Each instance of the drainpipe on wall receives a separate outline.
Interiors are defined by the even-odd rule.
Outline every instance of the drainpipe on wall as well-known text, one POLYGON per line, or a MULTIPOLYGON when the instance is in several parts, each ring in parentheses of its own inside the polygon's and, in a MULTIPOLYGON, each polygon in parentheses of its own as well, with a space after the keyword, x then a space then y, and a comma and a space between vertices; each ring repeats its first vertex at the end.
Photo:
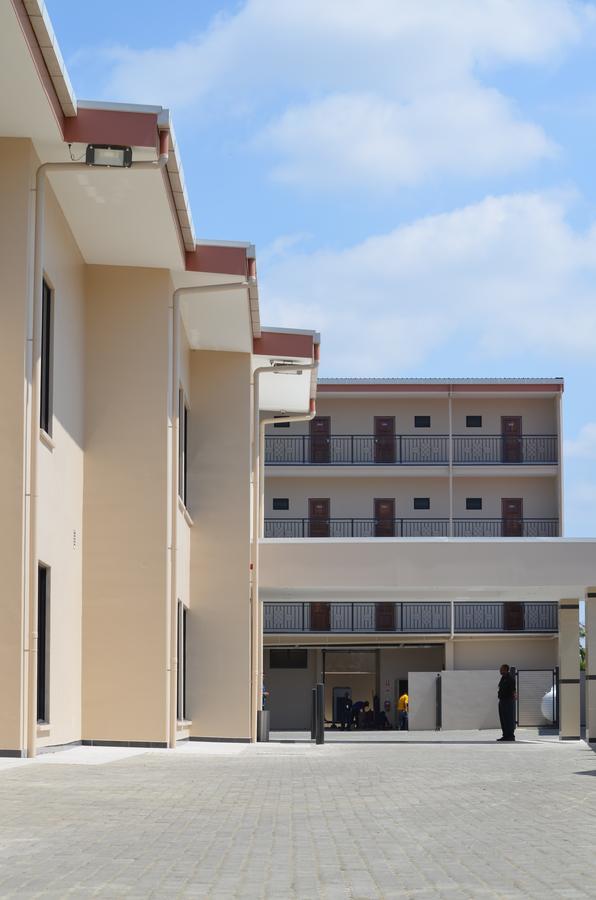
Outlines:
POLYGON ((253 376, 253 475, 251 581, 251 717, 250 740, 255 743, 257 736, 257 713, 259 709, 263 678, 262 669, 263 642, 262 629, 262 618, 258 592, 259 540, 262 531, 264 484, 264 446, 265 426, 272 423, 310 421, 316 414, 316 396, 311 394, 309 412, 305 414, 261 419, 260 414, 259 384, 261 374, 268 373, 289 374, 307 371, 317 372, 319 363, 319 344, 314 344, 314 362, 302 365, 281 363, 255 369, 253 376))
POLYGON ((448 418, 449 432, 448 443, 449 447, 448 454, 449 476, 449 537, 453 537, 453 412, 452 408, 453 386, 449 384, 448 401, 448 418))
MULTIPOLYGON (((170 580, 166 632, 169 662, 167 666, 168 688, 167 723, 167 740, 168 748, 175 748, 177 729, 177 692, 178 670, 177 647, 177 614, 178 592, 177 576, 179 477, 178 456, 179 430, 179 355, 180 333, 180 300, 182 296, 209 293, 216 293, 249 288, 255 282, 249 275, 249 280, 242 282, 188 286, 177 288, 172 294, 171 357, 171 391, 170 404, 171 408, 170 423, 171 433, 170 448, 171 458, 170 503, 170 531, 168 537, 168 548, 170 560, 170 580)), ((250 307, 250 295, 248 301, 250 307)))
MULTIPOLYGON (((27 626, 24 650, 27 655, 27 684, 26 737, 27 757, 36 756, 37 730, 37 665, 38 643, 37 622, 38 562, 37 539, 38 463, 41 352, 42 298, 44 247, 45 194, 48 173, 88 171, 89 165, 81 162, 42 163, 36 170, 34 191, 35 197, 33 267, 33 297, 26 341, 27 379, 28 384, 25 413, 26 428, 25 521, 24 586, 27 626)), ((163 168, 167 163, 169 156, 169 132, 164 130, 159 133, 159 156, 157 162, 140 162, 131 164, 133 169, 153 170, 163 168)))

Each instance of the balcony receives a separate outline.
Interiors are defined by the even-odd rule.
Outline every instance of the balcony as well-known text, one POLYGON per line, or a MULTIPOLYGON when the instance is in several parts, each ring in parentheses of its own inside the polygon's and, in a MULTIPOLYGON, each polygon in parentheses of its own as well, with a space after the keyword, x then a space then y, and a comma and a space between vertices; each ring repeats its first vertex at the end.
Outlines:
POLYGON ((329 633, 342 634, 391 633, 417 635, 421 634, 456 635, 483 633, 556 633, 558 629, 558 604, 551 602, 522 603, 514 602, 454 602, 418 602, 290 603, 264 602, 264 634, 308 634, 329 633))
POLYGON ((535 538, 559 536, 559 518, 487 519, 473 518, 454 519, 451 535, 449 519, 414 519, 336 518, 320 519, 298 518, 265 518, 264 538, 358 538, 391 537, 417 538, 438 537, 480 538, 520 537, 535 538))
MULTIPOLYGON (((334 435, 327 437, 304 435, 281 436, 267 435, 265 441, 265 464, 272 466, 360 466, 393 465, 428 466, 449 464, 449 435, 414 436, 408 435, 389 435, 378 437, 371 435, 334 435)), ((556 465, 558 461, 558 439, 556 435, 529 435, 518 437, 495 435, 472 436, 454 435, 452 439, 453 465, 556 465)))

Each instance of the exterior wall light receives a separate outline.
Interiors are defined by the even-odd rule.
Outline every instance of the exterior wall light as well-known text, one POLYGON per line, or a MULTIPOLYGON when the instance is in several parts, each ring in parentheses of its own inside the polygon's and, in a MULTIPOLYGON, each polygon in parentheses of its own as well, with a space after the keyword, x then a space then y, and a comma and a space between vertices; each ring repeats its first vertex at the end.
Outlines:
POLYGON ((125 167, 127 168, 132 166, 132 148, 128 146, 106 145, 89 144, 87 147, 85 161, 87 165, 91 166, 114 167, 125 167))

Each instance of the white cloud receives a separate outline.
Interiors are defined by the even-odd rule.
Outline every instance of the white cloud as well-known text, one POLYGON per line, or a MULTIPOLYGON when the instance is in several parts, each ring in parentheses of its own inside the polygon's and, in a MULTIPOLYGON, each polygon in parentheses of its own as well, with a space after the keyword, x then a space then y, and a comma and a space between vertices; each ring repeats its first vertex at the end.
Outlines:
POLYGON ((505 98, 497 92, 471 84, 453 91, 439 91, 406 103, 385 100, 373 94, 333 95, 306 105, 289 109, 276 121, 267 126, 256 141, 258 147, 274 150, 283 161, 273 167, 273 174, 278 180, 317 187, 341 186, 351 181, 383 189, 419 183, 429 176, 441 173, 480 176, 492 171, 505 172, 516 170, 537 159, 554 155, 555 149, 539 127, 519 120, 505 98))
POLYGON ((247 0, 235 15, 217 17, 206 32, 170 48, 141 51, 118 49, 111 52, 112 71, 105 92, 112 98, 185 107, 202 121, 234 115, 249 123, 256 146, 270 154, 275 176, 299 184, 335 187, 365 182, 371 187, 394 187, 440 173, 478 174, 513 171, 552 154, 553 146, 538 126, 523 120, 510 101, 487 84, 492 68, 512 64, 541 64, 555 60, 581 38, 582 27, 590 18, 590 6, 577 0, 427 0, 415 3, 385 0, 247 0))
POLYGON ((567 457, 589 460, 596 460, 596 422, 591 422, 583 425, 575 439, 570 439, 565 442, 565 453, 567 457))
POLYGON ((261 269, 264 319, 282 324, 319 328, 323 333, 323 365, 328 374, 377 375, 407 374, 421 366, 433 369, 436 357, 448 362, 452 375, 472 369, 481 374, 515 364, 527 368, 528 360, 540 360, 548 375, 559 374, 566 360, 596 354, 596 229, 584 233, 574 230, 566 219, 570 198, 556 195, 523 194, 494 197, 447 214, 427 217, 340 251, 297 252, 261 269))

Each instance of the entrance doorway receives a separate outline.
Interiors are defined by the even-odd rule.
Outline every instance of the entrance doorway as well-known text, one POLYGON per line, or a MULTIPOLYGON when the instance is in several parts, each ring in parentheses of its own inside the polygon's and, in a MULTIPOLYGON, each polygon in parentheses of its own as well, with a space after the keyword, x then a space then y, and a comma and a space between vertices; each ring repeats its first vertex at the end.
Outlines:
POLYGON ((310 462, 313 464, 328 464, 330 461, 330 440, 331 420, 329 416, 317 416, 310 421, 310 462))
POLYGON ((501 417, 502 447, 502 462, 514 464, 523 462, 522 430, 522 416, 501 417))
POLYGON ((374 503, 374 530, 375 537, 395 537, 395 502, 394 498, 375 498, 374 503))
POLYGON ((374 429, 375 433, 374 442, 374 459, 376 464, 392 464, 396 462, 395 441, 395 417, 389 416, 374 416, 374 429))
POLYGON ((523 537, 523 498, 502 498, 502 536, 507 537, 523 537))
POLYGON ((322 537, 329 537, 330 533, 330 498, 309 498, 309 537, 315 538, 322 537))

